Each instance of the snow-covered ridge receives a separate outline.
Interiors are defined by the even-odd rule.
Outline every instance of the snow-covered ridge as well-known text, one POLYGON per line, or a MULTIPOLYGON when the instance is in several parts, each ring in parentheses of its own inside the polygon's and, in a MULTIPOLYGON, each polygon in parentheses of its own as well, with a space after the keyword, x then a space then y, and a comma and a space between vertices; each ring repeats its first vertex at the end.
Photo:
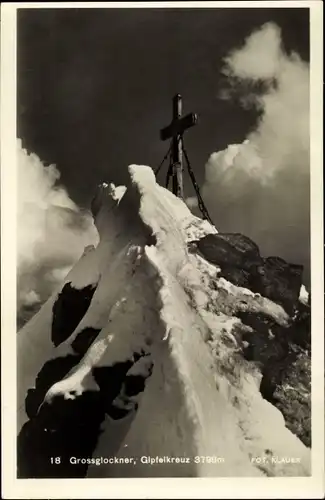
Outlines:
POLYGON ((19 414, 22 425, 27 419, 24 403, 27 390, 35 386, 35 380, 42 367, 48 360, 75 356, 74 344, 83 332, 95 331, 97 336, 64 377, 58 378, 43 395, 38 414, 51 408, 60 399, 74 401, 89 392, 98 393, 104 390, 94 370, 106 369, 120 363, 132 362, 125 376, 143 375, 145 381, 144 390, 134 397, 125 397, 123 390, 115 399, 116 406, 140 405, 117 424, 110 415, 105 416, 92 456, 138 457, 136 466, 89 465, 88 477, 133 476, 295 476, 310 474, 310 450, 286 427, 282 413, 263 398, 259 390, 261 375, 257 365, 245 360, 241 354, 242 336, 245 327, 237 316, 238 311, 249 311, 265 315, 284 328, 290 320, 282 307, 246 289, 237 287, 218 276, 218 269, 198 255, 189 253, 187 243, 217 230, 208 223, 192 215, 185 203, 157 184, 153 172, 149 167, 132 165, 129 169, 130 183, 126 190, 109 185, 101 185, 92 205, 95 222, 100 235, 98 248, 88 248, 66 279, 74 289, 80 290, 90 285, 95 288, 89 307, 72 332, 55 348, 51 339, 52 309, 58 297, 56 293, 21 331, 18 338, 19 372, 19 414), (190 458, 190 462, 177 467, 169 462, 151 466, 141 463, 141 456, 190 458), (217 457, 219 463, 194 462, 194 456, 217 457))

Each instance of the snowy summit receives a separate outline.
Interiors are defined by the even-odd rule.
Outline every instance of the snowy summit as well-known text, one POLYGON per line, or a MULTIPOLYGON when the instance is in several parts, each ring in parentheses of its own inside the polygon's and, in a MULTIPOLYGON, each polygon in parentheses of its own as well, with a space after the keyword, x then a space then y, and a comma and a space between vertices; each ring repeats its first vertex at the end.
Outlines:
POLYGON ((308 293, 301 286, 299 269, 290 266, 280 259, 261 259, 256 246, 242 235, 220 235, 210 223, 194 216, 184 202, 157 184, 150 167, 133 165, 129 167, 130 181, 127 188, 106 183, 100 186, 92 204, 92 210, 100 241, 97 248, 88 246, 61 286, 18 334, 18 374, 19 402, 18 473, 20 477, 101 477, 310 476, 310 425, 304 409, 310 406, 308 351, 308 293), (59 457, 56 467, 51 466, 49 457, 59 457))

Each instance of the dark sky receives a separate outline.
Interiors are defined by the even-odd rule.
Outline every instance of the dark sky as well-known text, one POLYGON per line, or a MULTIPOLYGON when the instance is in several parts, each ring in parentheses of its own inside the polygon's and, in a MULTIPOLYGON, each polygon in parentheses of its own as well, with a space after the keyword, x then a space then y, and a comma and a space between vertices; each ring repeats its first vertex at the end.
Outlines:
POLYGON ((224 83, 220 74, 223 59, 232 48, 239 47, 252 30, 269 21, 275 22, 281 29, 285 50, 298 52, 304 60, 309 60, 309 21, 307 9, 267 9, 263 8, 218 9, 19 9, 18 17, 18 137, 22 138, 24 147, 40 156, 44 162, 56 164, 62 175, 61 180, 71 196, 79 205, 88 206, 96 185, 101 181, 125 182, 127 165, 131 163, 146 164, 156 168, 169 145, 159 140, 159 130, 171 121, 171 98, 177 91, 183 95, 184 112, 198 112, 199 125, 188 131, 185 138, 189 155, 199 181, 203 181, 205 164, 210 154, 224 148, 229 144, 243 141, 256 122, 256 113, 241 108, 238 103, 218 99, 218 94, 224 83))

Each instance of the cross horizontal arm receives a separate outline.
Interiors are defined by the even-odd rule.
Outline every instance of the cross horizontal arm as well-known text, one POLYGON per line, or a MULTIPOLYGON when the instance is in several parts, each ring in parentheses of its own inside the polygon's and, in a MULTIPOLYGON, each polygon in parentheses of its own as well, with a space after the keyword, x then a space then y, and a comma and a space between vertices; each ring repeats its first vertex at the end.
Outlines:
POLYGON ((195 113, 191 113, 180 119, 173 120, 170 125, 160 130, 160 136, 161 140, 165 140, 174 137, 183 133, 187 129, 193 126, 197 123, 197 116, 195 113))

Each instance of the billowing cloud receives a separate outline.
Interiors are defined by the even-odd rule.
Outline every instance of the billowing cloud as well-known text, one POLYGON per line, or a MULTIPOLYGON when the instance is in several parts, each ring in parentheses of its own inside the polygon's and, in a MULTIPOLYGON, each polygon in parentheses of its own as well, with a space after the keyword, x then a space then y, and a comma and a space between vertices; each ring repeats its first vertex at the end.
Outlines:
POLYGON ((21 145, 21 141, 17 141, 17 181, 18 185, 17 200, 17 265, 18 275, 17 306, 23 317, 29 316, 26 309, 31 312, 47 299, 55 288, 59 284, 82 253, 85 246, 89 244, 98 244, 98 235, 90 213, 80 210, 70 198, 64 187, 56 186, 61 174, 53 164, 46 167, 35 154, 29 154, 21 145))
POLYGON ((235 94, 245 108, 253 106, 259 110, 260 114, 256 127, 245 139, 242 144, 229 146, 226 150, 212 154, 206 165, 206 177, 203 193, 218 230, 223 231, 235 231, 242 232, 256 241, 264 255, 277 255, 296 263, 302 263, 305 267, 305 278, 308 283, 310 270, 309 258, 310 254, 310 213, 309 176, 310 172, 309 149, 309 66, 294 53, 287 55, 282 48, 280 29, 276 25, 268 23, 250 35, 242 47, 233 51, 225 58, 223 71, 228 77, 229 86, 222 93, 222 99, 232 99, 235 94))
POLYGON ((198 207, 198 202, 197 197, 193 196, 189 197, 188 196, 185 200, 186 205, 191 209, 191 208, 195 208, 198 207))

